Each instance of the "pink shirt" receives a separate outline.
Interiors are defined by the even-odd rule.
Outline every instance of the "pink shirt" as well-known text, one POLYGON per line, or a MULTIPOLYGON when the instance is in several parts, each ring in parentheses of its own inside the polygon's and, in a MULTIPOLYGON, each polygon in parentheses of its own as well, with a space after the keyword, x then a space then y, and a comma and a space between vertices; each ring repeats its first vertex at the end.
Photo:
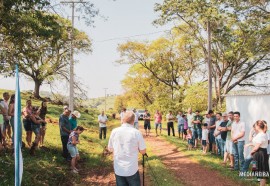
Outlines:
POLYGON ((188 123, 186 119, 185 118, 184 125, 184 129, 188 129, 188 123))
POLYGON ((162 115, 160 114, 155 114, 154 118, 155 116, 155 123, 161 123, 162 119, 162 115))

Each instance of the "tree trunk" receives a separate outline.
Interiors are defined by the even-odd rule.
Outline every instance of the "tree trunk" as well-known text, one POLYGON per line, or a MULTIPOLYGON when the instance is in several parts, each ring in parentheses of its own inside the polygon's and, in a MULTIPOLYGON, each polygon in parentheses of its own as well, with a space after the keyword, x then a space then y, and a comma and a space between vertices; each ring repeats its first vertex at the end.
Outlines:
POLYGON ((40 95, 40 87, 42 83, 40 81, 36 80, 34 80, 35 84, 34 91, 34 97, 38 99, 41 98, 40 95))

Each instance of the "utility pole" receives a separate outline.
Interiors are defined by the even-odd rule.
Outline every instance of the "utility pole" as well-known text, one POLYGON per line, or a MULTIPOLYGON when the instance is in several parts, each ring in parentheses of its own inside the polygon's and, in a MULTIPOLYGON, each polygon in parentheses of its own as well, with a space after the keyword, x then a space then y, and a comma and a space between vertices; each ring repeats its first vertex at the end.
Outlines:
POLYGON ((74 51, 73 47, 74 31, 74 14, 75 4, 82 3, 87 3, 84 1, 61 1, 61 3, 66 4, 71 4, 72 10, 72 28, 70 36, 71 36, 71 43, 70 60, 70 76, 69 97, 69 108, 72 112, 74 108, 74 56, 73 58, 74 51))
POLYGON ((104 88, 105 92, 105 107, 104 111, 106 114, 106 105, 107 93, 107 89, 109 88, 104 88))
POLYGON ((208 72, 208 111, 212 109, 212 70, 211 53, 211 33, 210 22, 208 19, 207 24, 207 37, 208 35, 207 42, 208 56, 207 56, 208 72))

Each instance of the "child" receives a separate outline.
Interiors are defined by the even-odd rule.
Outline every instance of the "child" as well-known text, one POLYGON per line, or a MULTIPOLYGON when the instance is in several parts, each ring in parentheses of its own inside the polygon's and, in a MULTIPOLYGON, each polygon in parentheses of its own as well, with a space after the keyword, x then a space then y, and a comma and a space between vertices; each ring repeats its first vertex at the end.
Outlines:
POLYGON ((68 150, 72 158, 71 163, 71 168, 73 173, 78 173, 78 169, 76 167, 77 161, 78 161, 80 157, 79 158, 79 153, 76 145, 80 143, 79 139, 79 135, 85 130, 83 127, 79 126, 77 126, 77 128, 73 131, 70 133, 68 142, 67 147, 68 150))
POLYGON ((188 146, 188 150, 191 150, 193 145, 192 134, 191 130, 189 129, 188 128, 187 133, 188 146))
POLYGON ((188 123, 187 120, 186 115, 181 116, 183 117, 184 121, 184 138, 182 139, 186 140, 187 136, 188 123))
POLYGON ((208 124, 206 122, 203 126, 202 133, 202 142, 203 150, 203 154, 206 154, 207 152, 207 145, 209 141, 208 140, 208 134, 209 132, 207 128, 208 124))

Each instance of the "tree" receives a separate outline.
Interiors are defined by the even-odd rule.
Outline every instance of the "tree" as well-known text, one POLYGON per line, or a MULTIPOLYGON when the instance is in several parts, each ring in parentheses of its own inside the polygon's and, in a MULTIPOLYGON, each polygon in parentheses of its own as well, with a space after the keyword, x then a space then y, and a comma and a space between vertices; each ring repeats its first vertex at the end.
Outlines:
POLYGON ((162 83, 170 88, 171 99, 173 100, 176 94, 183 94, 186 86, 191 83, 196 74, 200 74, 200 71, 198 67, 203 62, 200 59, 200 54, 196 48, 196 42, 194 42, 186 35, 178 31, 170 34, 167 38, 163 37, 156 40, 152 42, 141 43, 137 42, 128 42, 119 46, 118 50, 120 51, 121 59, 117 62, 121 63, 132 64, 138 64, 140 65, 150 72, 152 76, 162 83))
POLYGON ((224 99, 224 95, 239 85, 242 86, 256 86, 253 79, 262 73, 270 70, 269 57, 269 27, 270 20, 269 7, 269 1, 227 1, 223 0, 219 1, 173 0, 166 0, 161 4, 156 4, 155 10, 160 13, 160 17, 154 23, 162 25, 172 21, 179 22, 180 26, 176 26, 176 28, 191 36, 197 42, 206 60, 207 59, 206 40, 205 36, 206 30, 206 22, 210 20, 213 33, 213 41, 212 45, 213 51, 212 55, 213 71, 213 76, 216 96, 220 107, 224 99), (184 22, 188 27, 181 27, 184 22))
MULTIPOLYGON (((40 98, 39 91, 42 84, 45 80, 52 79, 59 75, 67 77, 69 61, 70 61, 70 40, 68 31, 71 27, 70 22, 56 15, 50 15, 54 18, 51 24, 46 15, 42 17, 43 14, 39 14, 35 11, 34 13, 25 13, 24 16, 20 17, 20 23, 27 22, 25 26, 20 25, 19 29, 22 33, 23 37, 19 39, 18 37, 8 33, 9 29, 2 29, 1 32, 3 36, 0 47, 2 52, 0 53, 1 61, 5 61, 5 72, 10 73, 14 68, 15 64, 19 65, 20 72, 24 74, 27 77, 33 80, 35 84, 34 95, 36 98, 40 98), (37 30, 44 32, 42 36, 37 36, 34 31, 37 30), (28 27, 30 23, 31 27, 28 27)), ((74 42, 73 42, 75 53, 82 52, 90 52, 91 43, 86 34, 75 29, 74 34, 74 42)))

